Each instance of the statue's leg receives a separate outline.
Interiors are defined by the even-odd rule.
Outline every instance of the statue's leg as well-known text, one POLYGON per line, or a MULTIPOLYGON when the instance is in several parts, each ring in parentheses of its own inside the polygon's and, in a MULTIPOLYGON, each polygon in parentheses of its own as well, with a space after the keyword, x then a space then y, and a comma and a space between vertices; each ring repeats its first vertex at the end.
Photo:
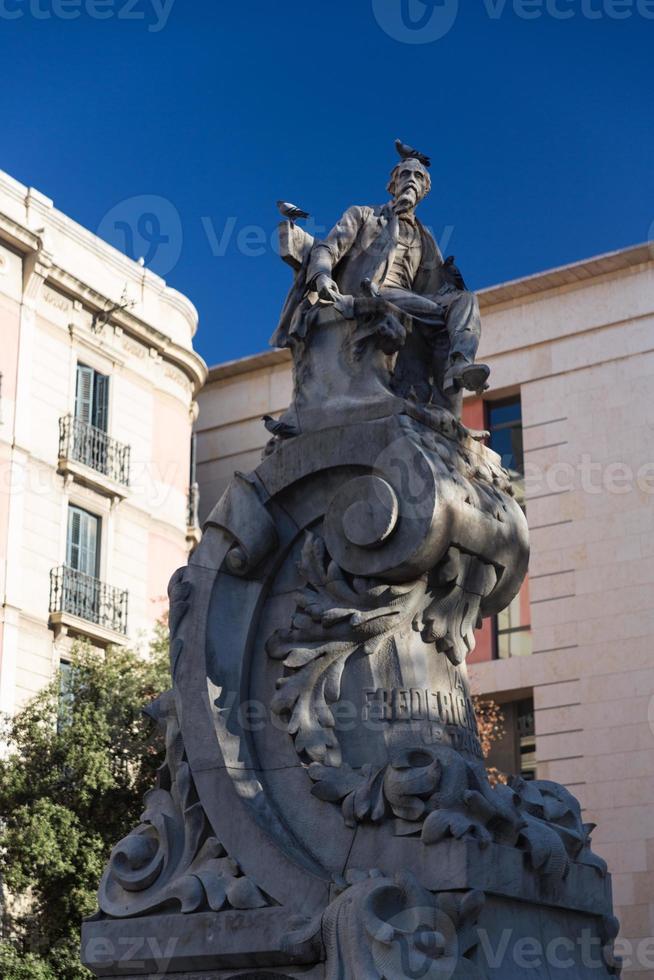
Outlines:
POLYGON ((403 379, 421 374, 430 378, 431 396, 428 400, 451 411, 457 418, 461 416, 463 384, 452 383, 451 365, 457 363, 466 366, 473 364, 480 336, 480 316, 475 294, 451 290, 431 296, 424 296, 398 288, 382 288, 382 296, 413 318, 412 337, 398 357, 397 372, 403 379))
POLYGON ((486 365, 476 365, 475 361, 481 333, 481 321, 478 303, 475 295, 468 291, 451 290, 438 295, 438 298, 445 310, 445 322, 450 343, 449 358, 444 381, 446 390, 459 391, 463 387, 473 390, 483 390, 489 371, 486 365))
POLYGON ((424 403, 432 403, 456 412, 456 406, 452 406, 452 399, 444 394, 443 381, 448 362, 449 350, 449 340, 445 325, 444 308, 433 299, 398 288, 382 288, 382 296, 411 317, 410 333, 404 346, 398 355, 394 376, 397 393, 405 397, 411 390, 418 400, 424 403))
POLYGON ((440 302, 445 309, 445 321, 450 341, 450 360, 462 358, 469 363, 474 363, 479 343, 481 332, 481 321, 478 302, 473 292, 454 290, 438 296, 440 302))

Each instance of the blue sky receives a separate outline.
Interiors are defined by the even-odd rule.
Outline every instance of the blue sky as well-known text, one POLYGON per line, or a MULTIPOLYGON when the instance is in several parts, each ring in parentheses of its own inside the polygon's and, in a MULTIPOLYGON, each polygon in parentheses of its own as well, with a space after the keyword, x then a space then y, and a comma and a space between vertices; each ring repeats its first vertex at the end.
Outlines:
POLYGON ((210 364, 265 349, 291 277, 275 253, 276 198, 291 199, 315 215, 314 231, 329 227, 349 203, 383 203, 396 135, 432 155, 433 190, 420 213, 475 288, 647 240, 654 221, 654 155, 652 57, 654 46, 654 1, 645 0, 426 0, 162 0, 0 0, 0 58, 3 80, 0 168, 52 197, 58 207, 123 250, 146 257, 151 267, 193 300, 202 318, 196 346, 210 364))

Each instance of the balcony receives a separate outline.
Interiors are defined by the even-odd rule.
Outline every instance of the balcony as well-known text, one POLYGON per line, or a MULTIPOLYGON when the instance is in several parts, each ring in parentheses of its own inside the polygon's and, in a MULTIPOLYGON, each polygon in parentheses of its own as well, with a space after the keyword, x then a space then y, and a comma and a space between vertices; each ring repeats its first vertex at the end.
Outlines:
POLYGON ((107 433, 69 414, 59 419, 59 470, 67 477, 86 484, 113 498, 121 499, 127 496, 129 485, 130 457, 130 447, 108 436, 107 433))
POLYGON ((69 632, 86 637, 103 645, 125 643, 127 630, 128 591, 117 589, 93 577, 66 566, 52 569, 50 575, 50 625, 57 635, 69 632))

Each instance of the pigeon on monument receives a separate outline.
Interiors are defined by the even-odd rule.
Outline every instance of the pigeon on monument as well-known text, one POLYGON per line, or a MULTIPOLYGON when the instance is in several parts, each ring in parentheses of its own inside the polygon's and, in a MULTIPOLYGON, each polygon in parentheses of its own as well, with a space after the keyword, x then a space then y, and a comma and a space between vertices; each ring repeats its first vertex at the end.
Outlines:
POLYGON ((395 146, 399 155, 403 160, 408 159, 415 159, 428 168, 431 166, 431 161, 430 157, 426 155, 397 139, 395 141, 395 146))
POLYGON ((297 429, 292 425, 268 415, 263 415, 262 420, 266 428, 270 433, 283 439, 292 437, 298 435, 297 429))
POLYGON ((455 256, 451 255, 445 259, 443 266, 443 274, 447 281, 456 288, 464 292, 467 288, 466 283, 460 270, 456 264, 455 256))
POLYGON ((293 223, 297 220, 302 219, 306 219, 310 217, 309 213, 293 204, 291 203, 280 200, 275 203, 277 203, 277 207, 281 215, 289 219, 293 223))

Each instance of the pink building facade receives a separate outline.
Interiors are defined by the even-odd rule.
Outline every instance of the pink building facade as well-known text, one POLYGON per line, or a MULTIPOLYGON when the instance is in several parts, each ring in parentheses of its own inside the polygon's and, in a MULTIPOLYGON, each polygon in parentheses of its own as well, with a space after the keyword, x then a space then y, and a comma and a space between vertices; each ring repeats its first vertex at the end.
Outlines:
POLYGON ((101 649, 112 643, 143 644, 166 608, 166 587, 170 574, 185 561, 196 536, 190 454, 196 395, 206 376, 206 366, 192 348, 198 315, 190 302, 166 283, 57 211, 48 198, 0 173, 0 596, 0 710, 12 713, 50 679, 77 639, 86 640, 101 649))

